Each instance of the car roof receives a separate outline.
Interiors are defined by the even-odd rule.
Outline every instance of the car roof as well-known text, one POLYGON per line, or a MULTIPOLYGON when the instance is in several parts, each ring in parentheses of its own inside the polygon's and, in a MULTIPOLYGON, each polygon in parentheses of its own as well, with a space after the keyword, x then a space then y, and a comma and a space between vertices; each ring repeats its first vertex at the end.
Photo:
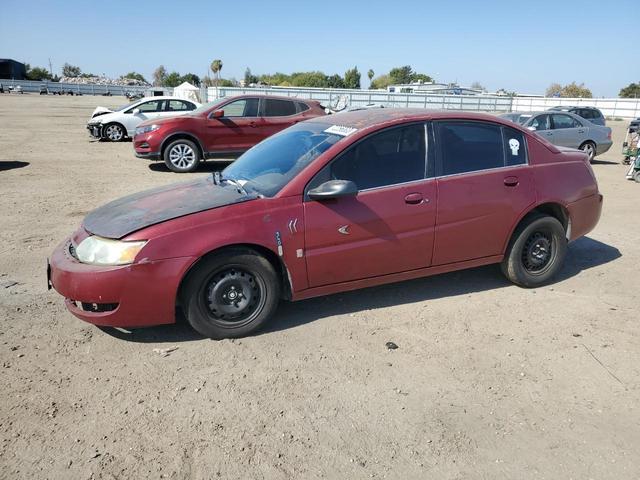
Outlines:
POLYGON ((316 123, 333 124, 355 128, 361 130, 370 127, 388 124, 403 123, 414 121, 421 121, 443 119, 474 120, 488 121, 511 126, 512 122, 506 120, 495 115, 460 111, 445 111, 410 108, 381 108, 377 109, 369 109, 353 110, 315 118, 307 121, 316 123))
POLYGON ((218 99, 217 100, 237 99, 248 98, 264 98, 281 100, 296 101, 317 103, 320 101, 302 97, 293 97, 280 95, 276 95, 254 94, 246 93, 244 94, 231 96, 218 99))
POLYGON ((560 110, 579 109, 585 109, 600 110, 596 107, 590 106, 556 106, 549 109, 552 110, 560 110))
POLYGON ((136 103, 153 100, 184 100, 189 101, 195 103, 199 103, 189 99, 187 99, 175 96, 151 96, 147 97, 144 97, 136 102, 132 102, 132 103, 136 103))

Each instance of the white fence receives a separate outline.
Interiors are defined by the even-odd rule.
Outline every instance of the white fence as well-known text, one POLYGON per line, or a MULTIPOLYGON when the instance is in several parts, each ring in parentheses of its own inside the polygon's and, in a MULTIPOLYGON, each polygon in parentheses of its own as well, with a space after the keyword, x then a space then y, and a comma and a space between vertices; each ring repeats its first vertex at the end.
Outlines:
POLYGON ((391 93, 380 91, 341 89, 289 88, 279 87, 263 88, 210 87, 207 92, 208 100, 246 94, 280 95, 318 100, 325 106, 334 105, 342 98, 347 99, 348 105, 359 106, 370 104, 381 104, 387 107, 408 107, 437 109, 494 112, 498 113, 516 111, 526 112, 544 110, 560 105, 594 106, 600 109, 606 117, 629 119, 640 117, 640 99, 603 99, 520 97, 492 96, 488 95, 455 95, 408 93, 391 93))
POLYGON ((50 93, 69 92, 73 92, 73 94, 90 95, 103 95, 124 96, 127 92, 136 93, 144 93, 150 87, 136 86, 105 85, 89 84, 80 84, 45 81, 13 80, 0 79, 0 83, 2 83, 6 92, 8 87, 20 86, 24 92, 33 93, 39 93, 41 86, 45 85, 50 93))

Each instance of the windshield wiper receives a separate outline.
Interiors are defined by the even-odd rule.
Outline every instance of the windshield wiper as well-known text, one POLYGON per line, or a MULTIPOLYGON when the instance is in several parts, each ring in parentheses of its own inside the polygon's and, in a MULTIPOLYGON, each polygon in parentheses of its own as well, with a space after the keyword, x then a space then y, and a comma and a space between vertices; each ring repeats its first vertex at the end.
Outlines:
POLYGON ((235 186, 236 186, 239 192, 245 195, 249 195, 247 191, 240 182, 234 179, 228 178, 224 178, 220 177, 220 180, 230 183, 235 186))

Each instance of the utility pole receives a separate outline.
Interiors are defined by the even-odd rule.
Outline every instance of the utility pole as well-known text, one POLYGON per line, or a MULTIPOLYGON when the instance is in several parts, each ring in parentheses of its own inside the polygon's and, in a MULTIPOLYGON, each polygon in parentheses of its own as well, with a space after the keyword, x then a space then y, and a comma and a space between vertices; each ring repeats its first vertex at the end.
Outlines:
POLYGON ((50 74, 53 79, 52 67, 52 63, 50 58, 49 57, 49 60, 50 74))

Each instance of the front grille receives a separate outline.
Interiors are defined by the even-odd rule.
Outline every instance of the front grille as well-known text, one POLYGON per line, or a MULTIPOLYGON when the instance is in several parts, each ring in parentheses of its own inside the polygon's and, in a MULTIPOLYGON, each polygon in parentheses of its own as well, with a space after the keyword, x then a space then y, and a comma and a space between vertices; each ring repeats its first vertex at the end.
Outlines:
POLYGON ((93 313, 108 312, 113 311, 118 308, 119 304, 117 303, 104 303, 82 302, 70 299, 71 303, 77 308, 79 308, 84 311, 93 313))

